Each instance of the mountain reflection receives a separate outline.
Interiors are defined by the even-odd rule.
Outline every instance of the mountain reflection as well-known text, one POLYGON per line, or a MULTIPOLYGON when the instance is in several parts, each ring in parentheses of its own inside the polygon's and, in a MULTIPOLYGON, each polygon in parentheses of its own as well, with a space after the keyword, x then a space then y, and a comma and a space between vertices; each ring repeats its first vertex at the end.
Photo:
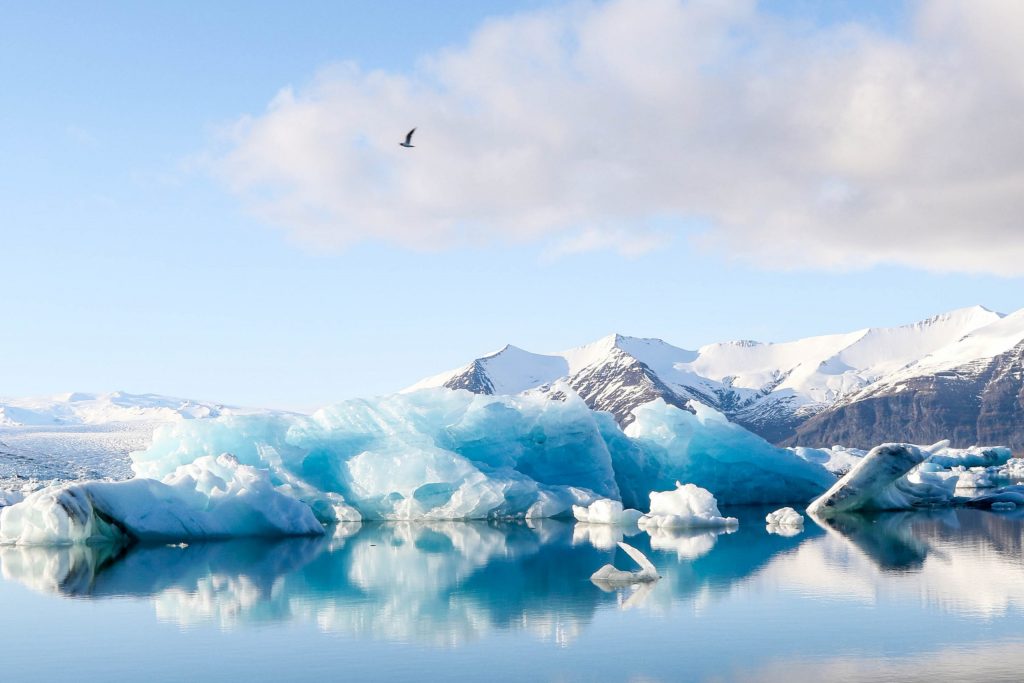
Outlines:
POLYGON ((276 541, 246 540, 174 546, 32 548, 0 547, 2 577, 42 591, 86 599, 133 598, 152 600, 158 618, 186 627, 210 622, 226 628, 269 622, 306 621, 327 632, 448 646, 479 638, 493 631, 524 630, 542 639, 566 644, 585 629, 599 609, 633 608, 668 610, 679 603, 713 600, 738 586, 766 582, 798 588, 813 595, 877 597, 879 592, 902 590, 959 611, 984 614, 1013 600, 1010 584, 1024 585, 1021 521, 980 511, 950 510, 932 514, 917 513, 838 518, 791 537, 766 533, 759 510, 747 513, 736 532, 631 532, 625 540, 649 555, 664 579, 650 586, 605 592, 587 580, 594 570, 609 562, 628 569, 631 561, 613 545, 624 537, 622 530, 550 520, 534 524, 442 523, 379 523, 339 525, 327 537, 276 541), (966 585, 984 575, 991 585, 994 570, 1004 572, 989 591, 966 585), (900 588, 899 575, 913 575, 913 582, 900 588))

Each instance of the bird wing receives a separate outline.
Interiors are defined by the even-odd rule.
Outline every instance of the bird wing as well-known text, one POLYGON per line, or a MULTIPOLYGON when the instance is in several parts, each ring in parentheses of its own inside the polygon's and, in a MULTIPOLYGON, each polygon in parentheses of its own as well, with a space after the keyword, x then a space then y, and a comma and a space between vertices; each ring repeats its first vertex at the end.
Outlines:
POLYGON ((630 545, 623 542, 618 542, 618 546, 632 558, 642 569, 642 573, 646 575, 657 576, 657 569, 641 551, 630 545))
POLYGON ((410 130, 405 139, 405 144, 410 144, 414 133, 416 130, 416 128, 412 128, 414 129, 410 130))

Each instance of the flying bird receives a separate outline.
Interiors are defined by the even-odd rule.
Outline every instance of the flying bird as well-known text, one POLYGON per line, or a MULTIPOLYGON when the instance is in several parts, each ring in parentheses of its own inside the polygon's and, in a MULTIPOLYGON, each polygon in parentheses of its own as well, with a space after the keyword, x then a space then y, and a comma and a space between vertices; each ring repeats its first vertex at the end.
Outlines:
POLYGON ((404 142, 398 143, 402 146, 408 148, 413 148, 415 145, 411 144, 413 135, 417 128, 413 128, 413 129, 409 131, 405 138, 404 142))

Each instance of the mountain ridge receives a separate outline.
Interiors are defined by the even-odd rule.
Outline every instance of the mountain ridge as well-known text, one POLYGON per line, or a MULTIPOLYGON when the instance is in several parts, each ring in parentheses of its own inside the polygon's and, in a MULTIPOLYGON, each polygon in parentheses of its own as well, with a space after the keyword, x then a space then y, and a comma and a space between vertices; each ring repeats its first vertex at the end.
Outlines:
MULTIPOLYGON (((613 333, 588 344, 557 353, 537 354, 510 345, 466 365, 421 381, 405 390, 436 386, 468 389, 477 393, 504 393, 497 388, 540 389, 557 380, 565 380, 592 408, 611 412, 622 425, 629 424, 633 407, 656 397, 683 407, 692 399, 725 413, 727 417, 773 442, 823 446, 841 442, 858 447, 888 440, 903 440, 896 432, 921 434, 904 428, 915 413, 898 412, 892 420, 876 420, 876 428, 845 429, 841 425, 853 418, 815 418, 841 411, 863 399, 874 397, 882 386, 892 395, 891 378, 926 376, 971 363, 989 367, 994 356, 1011 352, 1014 342, 1024 342, 1024 309, 1007 316, 980 305, 944 312, 919 321, 893 327, 869 327, 845 333, 809 337, 786 342, 731 341, 708 344, 690 351, 656 338, 642 338, 613 333), (840 435, 855 437, 856 444, 832 438, 840 435)), ((999 390, 1003 397, 1014 386, 1012 379, 999 390)), ((929 428, 934 431, 948 425, 941 419, 929 428)), ((944 395, 954 391, 951 385, 935 389, 944 395)), ((965 436, 988 433, 960 429, 965 436)), ((1004 423, 1001 434, 1016 431, 1004 423)), ((915 386, 924 387, 928 382, 917 380, 915 386)), ((1001 411, 987 404, 989 413, 1001 411)), ((969 414, 957 419, 971 421, 969 414)))

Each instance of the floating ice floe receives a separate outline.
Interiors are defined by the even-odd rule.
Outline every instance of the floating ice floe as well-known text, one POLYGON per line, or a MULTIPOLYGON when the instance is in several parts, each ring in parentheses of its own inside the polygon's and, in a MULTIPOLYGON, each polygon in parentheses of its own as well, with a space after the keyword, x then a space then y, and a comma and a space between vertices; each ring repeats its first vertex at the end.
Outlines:
POLYGON ((599 499, 586 507, 573 505, 572 509, 575 519, 582 523, 627 526, 635 526, 637 522, 643 515, 641 511, 633 509, 624 509, 623 504, 618 501, 607 499, 599 499))
POLYGON ((810 514, 827 517, 837 513, 856 510, 896 510, 947 505, 952 502, 957 478, 926 470, 911 472, 927 458, 927 452, 916 446, 908 444, 884 444, 873 449, 846 475, 824 494, 809 505, 806 511, 810 514))
POLYGON ((627 571, 618 569, 610 564, 604 565, 591 576, 591 581, 600 584, 625 584, 656 581, 660 578, 656 568, 644 554, 634 547, 623 542, 618 542, 617 546, 625 552, 640 566, 640 570, 634 571, 627 571))
POLYGON ((708 491, 692 484, 682 484, 677 481, 675 490, 650 493, 650 513, 641 517, 638 523, 643 528, 665 528, 688 529, 734 527, 738 525, 738 519, 731 517, 723 517, 719 510, 715 496, 708 491))

